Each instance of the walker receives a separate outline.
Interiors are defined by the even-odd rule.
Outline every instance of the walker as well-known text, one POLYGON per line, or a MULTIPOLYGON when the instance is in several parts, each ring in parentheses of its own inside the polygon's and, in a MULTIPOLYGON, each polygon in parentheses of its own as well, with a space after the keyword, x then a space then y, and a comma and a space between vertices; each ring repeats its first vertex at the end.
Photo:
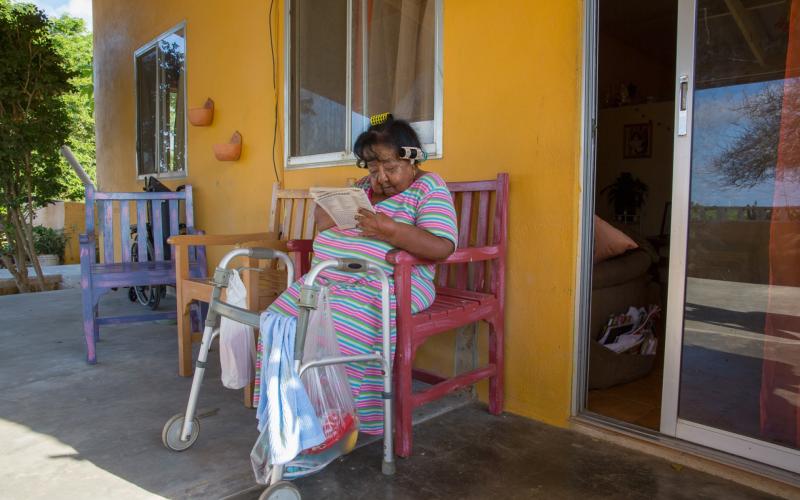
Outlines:
MULTIPOLYGON (((294 365, 300 375, 310 368, 355 362, 378 362, 383 370, 383 384, 384 438, 382 471, 386 476, 395 473, 395 467, 392 438, 393 432, 392 391, 392 369, 390 323, 390 303, 388 278, 382 269, 362 259, 338 259, 323 261, 314 266, 307 275, 302 286, 298 303, 297 329, 294 350, 294 365), (314 283, 319 274, 329 268, 351 273, 375 273, 380 280, 382 287, 382 353, 333 357, 301 364, 310 311, 315 308, 320 287, 314 283)), ((184 451, 191 447, 198 438, 200 426, 195 412, 207 362, 207 356, 211 343, 219 334, 219 321, 222 316, 258 329, 260 314, 236 307, 220 300, 222 289, 227 287, 232 270, 226 268, 238 255, 260 260, 280 259, 286 266, 288 287, 294 282, 294 267, 292 261, 286 253, 268 248, 243 248, 228 252, 221 260, 215 271, 211 282, 214 287, 212 293, 186 411, 175 415, 167 421, 162 431, 162 443, 172 451, 184 451)), ((301 500, 300 491, 291 483, 283 479, 283 464, 272 467, 267 489, 259 496, 263 500, 292 499, 301 500)))

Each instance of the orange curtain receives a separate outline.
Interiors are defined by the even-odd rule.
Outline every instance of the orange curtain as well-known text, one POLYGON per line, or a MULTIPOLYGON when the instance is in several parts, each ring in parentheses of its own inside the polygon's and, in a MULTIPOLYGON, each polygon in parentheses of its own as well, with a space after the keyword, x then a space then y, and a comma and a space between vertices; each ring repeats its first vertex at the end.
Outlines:
POLYGON ((788 26, 789 31, 781 119, 770 231, 769 251, 770 267, 770 287, 765 326, 763 371, 760 400, 761 432, 764 439, 790 446, 800 446, 800 315, 798 297, 800 291, 800 0, 793 0, 791 7, 788 26))

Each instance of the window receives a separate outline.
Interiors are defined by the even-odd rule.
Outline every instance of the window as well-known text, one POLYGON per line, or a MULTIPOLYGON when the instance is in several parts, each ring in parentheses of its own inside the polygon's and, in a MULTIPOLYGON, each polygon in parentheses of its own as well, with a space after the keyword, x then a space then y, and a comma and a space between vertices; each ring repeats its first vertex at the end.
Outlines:
POLYGON ((154 175, 158 176, 185 175, 186 165, 186 128, 185 97, 186 93, 185 64, 185 25, 180 25, 137 50, 135 54, 136 103, 137 131, 137 176, 154 175))
POLYGON ((287 112, 286 136, 287 166, 353 163, 352 145, 357 135, 368 128, 370 115, 386 112, 410 121, 418 133, 426 151, 432 155, 441 155, 441 0, 294 0, 290 3, 286 46, 289 65, 287 73, 285 108, 287 112))

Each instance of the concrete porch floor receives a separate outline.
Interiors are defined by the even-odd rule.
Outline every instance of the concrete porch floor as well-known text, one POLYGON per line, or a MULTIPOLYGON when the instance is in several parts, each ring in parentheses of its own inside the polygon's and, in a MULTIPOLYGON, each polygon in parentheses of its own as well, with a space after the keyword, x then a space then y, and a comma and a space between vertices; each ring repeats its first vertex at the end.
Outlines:
MULTIPOLYGON (((201 395, 200 408, 217 412, 202 420, 200 437, 192 449, 183 453, 169 452, 159 442, 163 422, 184 408, 191 380, 177 376, 176 326, 167 324, 138 324, 103 327, 96 366, 85 365, 79 289, 0 297, 0 444, 0 498, 257 498, 247 455, 256 437, 254 413, 241 405, 241 391, 226 390, 220 385, 216 352, 212 356, 211 369, 201 395)), ((669 462, 515 416, 492 417, 477 403, 450 412, 416 426, 414 457, 399 461, 395 477, 383 477, 380 472, 381 443, 367 445, 337 461, 320 474, 296 482, 306 498, 518 498, 772 498, 758 492, 688 468, 674 469, 669 462)), ((127 301, 127 290, 120 290, 101 302, 102 310, 141 309, 127 301)))

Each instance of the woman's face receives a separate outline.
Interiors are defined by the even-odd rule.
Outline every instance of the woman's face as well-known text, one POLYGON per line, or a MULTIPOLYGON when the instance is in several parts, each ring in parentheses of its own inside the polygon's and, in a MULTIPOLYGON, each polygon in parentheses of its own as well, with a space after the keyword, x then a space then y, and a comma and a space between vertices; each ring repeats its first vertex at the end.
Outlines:
POLYGON ((415 166, 408 160, 400 159, 392 147, 386 145, 378 144, 371 148, 376 155, 376 159, 367 163, 371 185, 374 193, 388 197, 400 193, 406 189, 413 183, 416 172, 415 166))

